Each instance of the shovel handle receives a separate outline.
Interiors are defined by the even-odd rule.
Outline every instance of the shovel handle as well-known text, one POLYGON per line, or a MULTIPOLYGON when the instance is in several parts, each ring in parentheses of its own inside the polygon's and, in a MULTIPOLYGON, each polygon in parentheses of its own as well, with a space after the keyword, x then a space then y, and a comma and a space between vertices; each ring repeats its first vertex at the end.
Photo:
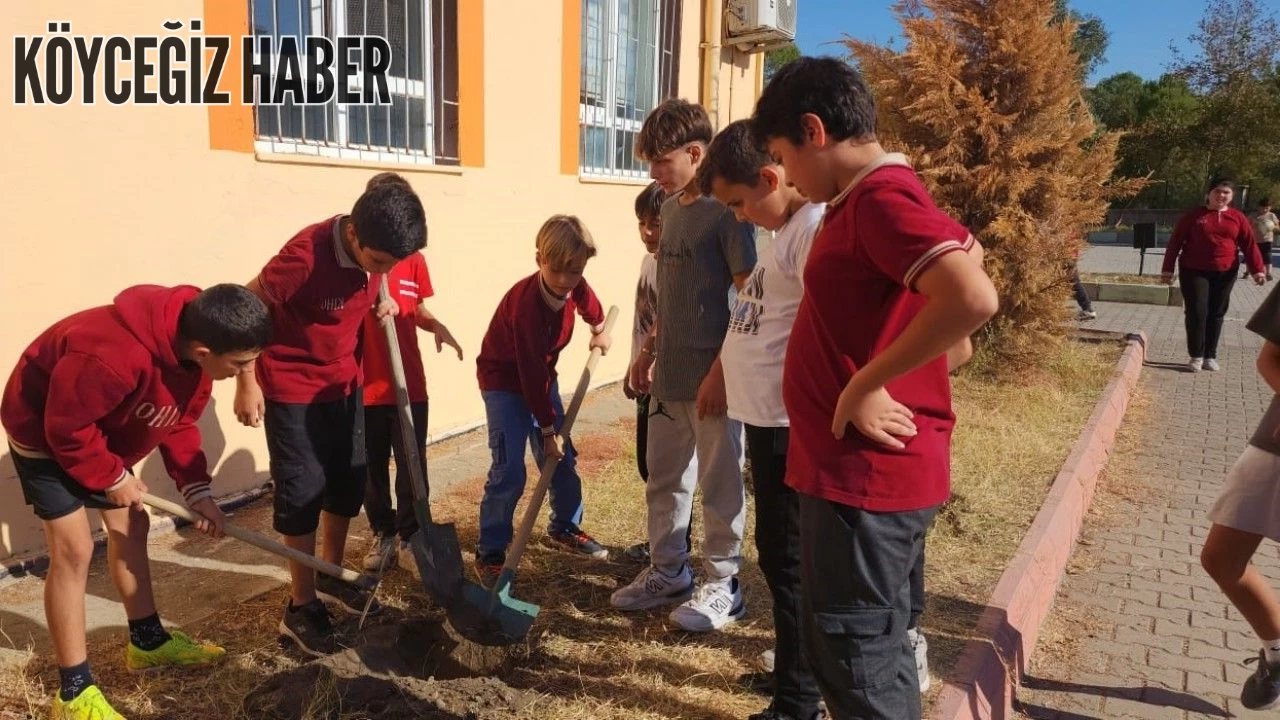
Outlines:
MULTIPOLYGON (((408 466, 411 490, 414 500, 414 512, 420 528, 426 532, 432 523, 425 478, 425 458, 420 455, 417 442, 397 330, 393 320, 388 319, 382 323, 387 351, 395 386, 402 457, 408 466)), ((380 303, 391 299, 387 276, 382 274, 379 292, 380 303)))
MULTIPOLYGON (((275 555, 298 562, 317 571, 363 588, 371 587, 376 580, 294 549, 258 533, 226 523, 223 530, 227 535, 275 555)), ((185 507, 166 499, 149 494, 144 494, 142 500, 146 505, 196 524, 202 518, 185 507)), ((106 500, 105 496, 99 499, 106 500)))
MULTIPOLYGON (((514 538, 501 574, 508 580, 518 566, 522 555, 525 550, 540 511, 552 478, 560 463, 559 458, 544 458, 538 482, 530 496, 520 527, 514 538)), ((565 414, 559 434, 562 438, 568 438, 589 387, 591 378, 602 354, 598 348, 593 348, 565 414)), ((608 312, 602 333, 611 331, 619 312, 617 306, 611 306, 608 312)), ((495 598, 505 583, 501 580, 495 583, 491 592, 495 598)))

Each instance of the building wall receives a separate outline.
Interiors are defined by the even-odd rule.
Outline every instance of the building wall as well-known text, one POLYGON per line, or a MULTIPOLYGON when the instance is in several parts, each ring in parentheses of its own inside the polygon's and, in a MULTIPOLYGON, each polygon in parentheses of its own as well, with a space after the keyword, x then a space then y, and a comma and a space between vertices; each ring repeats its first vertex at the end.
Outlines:
MULTIPOLYGON (((0 266, 0 366, 5 375, 27 343, 54 320, 85 307, 108 303, 119 289, 135 284, 246 282, 300 227, 349 209, 369 176, 383 168, 303 164, 262 158, 245 151, 252 118, 241 108, 12 106, 14 72, 0 71, 0 125, 9 141, 0 175, 5 260, 0 266)), ((617 350, 600 364, 597 380, 620 379, 628 353, 633 284, 641 253, 630 203, 644 183, 588 183, 565 171, 563 94, 567 78, 576 78, 576 65, 564 71, 566 31, 578 27, 557 1, 461 0, 471 36, 461 39, 479 65, 462 63, 464 168, 448 170, 399 168, 425 201, 431 238, 426 253, 437 295, 427 305, 449 326, 466 351, 466 360, 435 352, 430 338, 421 338, 432 402, 429 430, 434 438, 484 422, 473 361, 496 303, 514 281, 534 271, 534 233, 545 218, 558 211, 579 214, 593 232, 601 251, 586 273, 602 300, 623 310, 615 335, 617 350)), ((79 0, 13 0, 0 4, 0 25, 15 34, 43 34, 50 20, 71 20, 74 35, 164 35, 159 25, 167 19, 206 17, 206 34, 216 34, 215 23, 236 23, 236 0, 147 0, 135 3, 86 3, 79 0)), ((262 484, 268 462, 262 430, 240 427, 231 412, 235 383, 220 383, 202 425, 220 496, 262 484)), ((43 543, 38 524, 23 501, 8 453, 0 457, 0 559, 39 550, 43 543)), ((734 118, 749 114, 757 86, 757 61, 725 51, 719 75, 722 104, 734 118)), ((682 96, 698 100, 702 8, 697 0, 686 0, 680 79, 682 96)), ((582 331, 560 361, 563 376, 575 379, 585 361, 586 333, 582 331)), ((139 470, 154 492, 177 497, 154 456, 139 470)))

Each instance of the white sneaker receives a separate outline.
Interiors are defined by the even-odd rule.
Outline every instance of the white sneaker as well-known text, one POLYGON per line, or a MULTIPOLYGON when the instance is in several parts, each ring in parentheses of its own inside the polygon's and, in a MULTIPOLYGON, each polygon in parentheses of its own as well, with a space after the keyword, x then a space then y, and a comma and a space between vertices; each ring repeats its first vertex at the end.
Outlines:
POLYGON ((924 693, 929 689, 931 682, 929 673, 927 656, 928 644, 924 635, 917 628, 909 628, 907 632, 914 653, 919 682, 920 693, 924 693))
POLYGON ((416 559, 409 543, 404 541, 399 541, 397 552, 396 559, 400 567, 406 571, 416 579, 421 580, 416 559))
POLYGON ((684 630, 692 632, 709 632, 720 628, 743 617, 746 611, 745 601, 737 577, 711 582, 705 582, 694 592, 693 597, 670 613, 670 620, 684 630))
POLYGON ((692 595, 693 581, 691 570, 686 562, 675 576, 670 576, 651 565, 642 570, 630 584, 615 591, 610 598, 611 605, 616 608, 627 611, 643 610, 684 601, 692 595))
POLYGON ((758 664, 761 670, 766 673, 773 673, 775 669, 775 650, 766 650, 761 652, 757 659, 758 664))
POLYGON ((1221 369, 1216 359, 1212 358, 1207 358, 1203 364, 1203 368, 1207 371, 1217 371, 1221 369))
POLYGON ((1092 310, 1081 310, 1077 315, 1077 319, 1080 321, 1088 321, 1092 320, 1097 319, 1097 312, 1092 310))
POLYGON ((1193 373, 1199 373, 1205 364, 1203 358, 1192 358, 1187 365, 1188 370, 1193 373))
POLYGON ((395 535, 387 536, 377 535, 374 539, 362 561, 362 566, 365 571, 372 572, 394 568, 397 563, 396 553, 391 550, 399 540, 395 535), (385 568, 382 564, 384 555, 387 555, 385 568))

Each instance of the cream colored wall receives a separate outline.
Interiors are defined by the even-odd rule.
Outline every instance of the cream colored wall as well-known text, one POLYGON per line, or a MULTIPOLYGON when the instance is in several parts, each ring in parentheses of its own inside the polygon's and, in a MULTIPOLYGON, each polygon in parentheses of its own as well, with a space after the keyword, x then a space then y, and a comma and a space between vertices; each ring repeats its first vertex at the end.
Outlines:
MULTIPOLYGON (((6 374, 25 345, 52 321, 85 307, 108 302, 121 288, 140 283, 205 285, 249 280, 296 229, 349 208, 374 169, 268 163, 247 154, 208 150, 208 113, 202 108, 12 106, 13 72, 0 72, 0 128, 10 140, 0 171, 0 200, 6 220, 0 280, 0 366, 6 374)), ((427 209, 431 237, 426 253, 437 295, 428 305, 451 329, 466 350, 466 361, 435 353, 429 338, 421 338, 432 400, 430 430, 433 436, 483 421, 473 359, 497 301, 513 282, 533 271, 533 234, 552 212, 578 213, 593 232, 601 251, 586 273, 602 300, 623 310, 614 335, 617 349, 600 364, 597 380, 619 379, 627 358, 634 277, 642 252, 630 204, 640 185, 587 184, 559 172, 561 17, 544 2, 490 1, 485 19, 485 168, 467 168, 459 175, 406 171, 427 209)), ((165 19, 200 17, 201 0, 152 0, 131 4, 52 0, 12 0, 0 4, 0 24, 8 34, 42 34, 49 20, 71 20, 74 34, 159 35, 165 19)), ((267 460, 262 430, 240 427, 231 413, 234 385, 221 382, 203 426, 219 495, 258 485, 266 478, 267 460)), ((37 524, 23 500, 8 456, 0 460, 0 559, 37 550, 44 543, 37 524)), ((687 2, 681 73, 682 96, 697 98, 700 31, 695 2, 687 2)), ((581 329, 558 366, 570 387, 585 361, 586 333, 581 329)), ((748 107, 754 76, 726 68, 734 94, 733 107, 748 107)), ((156 457, 140 470, 153 489, 176 497, 156 457)))

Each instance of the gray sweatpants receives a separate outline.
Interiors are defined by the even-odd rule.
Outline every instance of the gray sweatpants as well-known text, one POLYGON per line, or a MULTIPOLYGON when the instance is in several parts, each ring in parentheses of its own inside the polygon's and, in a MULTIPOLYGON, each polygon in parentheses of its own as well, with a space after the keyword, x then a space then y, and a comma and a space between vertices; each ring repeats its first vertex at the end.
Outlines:
POLYGON ((649 412, 647 454, 649 478, 646 484, 648 531, 653 566, 673 574, 689 559, 686 537, 696 483, 702 492, 705 567, 708 580, 718 580, 737 575, 741 562, 741 550, 745 520, 745 498, 742 474, 743 448, 741 423, 723 416, 698 419, 695 402, 662 401, 652 397, 649 412), (688 471, 696 453, 697 473, 688 471))

